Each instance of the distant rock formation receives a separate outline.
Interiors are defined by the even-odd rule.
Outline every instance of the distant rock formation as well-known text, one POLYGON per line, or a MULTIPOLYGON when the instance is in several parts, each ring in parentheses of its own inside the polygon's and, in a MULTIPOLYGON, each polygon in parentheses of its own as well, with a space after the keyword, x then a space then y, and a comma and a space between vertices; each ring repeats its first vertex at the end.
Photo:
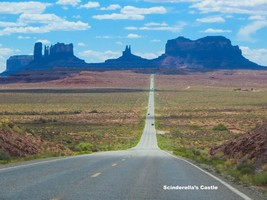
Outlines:
POLYGON ((109 59, 105 61, 105 65, 106 67, 121 68, 125 69, 130 68, 145 68, 151 66, 151 61, 147 59, 145 59, 139 56, 132 54, 130 44, 129 46, 127 45, 125 49, 122 53, 122 56, 116 59, 109 59))
POLYGON ((73 44, 70 44, 58 43, 54 45, 48 46, 44 46, 44 52, 43 49, 43 44, 39 42, 35 44, 34 49, 34 60, 28 65, 28 69, 42 69, 47 68, 74 67, 82 67, 86 66, 86 65, 85 61, 78 58, 74 55, 73 48, 73 44))
POLYGON ((7 61, 7 68, 3 75, 13 74, 11 73, 27 70, 46 69, 66 67, 87 67, 87 63, 85 61, 78 58, 74 55, 73 48, 73 44, 58 43, 54 45, 48 46, 44 46, 44 50, 42 42, 37 42, 34 46, 33 56, 31 55, 21 55, 11 56, 7 61))
POLYGON ((74 55, 73 48, 73 44, 67 44, 69 45, 62 43, 58 43, 49 47, 50 46, 45 46, 44 53, 44 58, 52 59, 50 58, 58 59, 60 57, 64 58, 69 57, 73 57, 74 55))
POLYGON ((29 64, 29 63, 33 61, 33 59, 34 59, 32 55, 17 55, 15 56, 11 56, 7 61, 6 73, 7 72, 14 72, 19 71, 29 64))
POLYGON ((42 46, 43 46, 41 42, 37 42, 36 44, 35 42, 34 49, 34 61, 36 61, 41 60, 43 56, 42 53, 42 46))
POLYGON ((250 61, 242 56, 242 53, 238 46, 233 46, 230 40, 224 37, 220 36, 209 36, 194 41, 183 37, 178 37, 177 39, 169 40, 166 45, 165 52, 162 56, 156 59, 161 67, 189 68, 194 69, 256 69, 260 68, 260 66, 250 61))
POLYGON ((127 45, 121 56, 116 59, 109 59, 102 63, 91 63, 89 64, 75 56, 73 50, 73 44, 58 43, 50 46, 43 46, 42 42, 37 42, 34 46, 34 52, 33 56, 11 56, 7 61, 7 70, 0 75, 6 75, 21 71, 30 70, 49 70, 57 68, 73 68, 83 70, 104 70, 135 69, 142 72, 151 73, 159 72, 160 73, 185 73, 195 71, 205 71, 223 69, 260 69, 264 70, 265 68, 254 63, 243 57, 241 50, 238 46, 233 46, 230 40, 222 36, 208 36, 197 40, 191 40, 183 37, 179 37, 168 41, 166 45, 164 54, 157 58, 149 60, 132 54, 131 47, 127 45))

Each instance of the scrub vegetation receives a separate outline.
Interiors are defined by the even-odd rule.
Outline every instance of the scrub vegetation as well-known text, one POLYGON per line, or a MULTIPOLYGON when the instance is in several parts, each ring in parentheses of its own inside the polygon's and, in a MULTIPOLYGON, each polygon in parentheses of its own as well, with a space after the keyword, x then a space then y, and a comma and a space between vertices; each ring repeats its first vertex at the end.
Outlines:
POLYGON ((214 72, 212 76, 208 74, 200 74, 192 79, 192 75, 178 76, 157 75, 156 82, 156 114, 158 137, 158 141, 160 148, 171 151, 176 155, 188 158, 204 164, 211 165, 215 168, 217 172, 230 175, 236 180, 244 183, 257 185, 261 187, 266 191, 267 185, 267 181, 266 177, 267 169, 264 163, 255 162, 255 160, 246 158, 231 158, 222 154, 210 155, 211 148, 227 141, 233 140, 252 130, 256 127, 262 124, 266 124, 267 118, 267 111, 266 107, 267 103, 267 85, 262 82, 262 75, 259 81, 246 79, 249 74, 243 74, 245 83, 242 85, 240 71, 237 74, 225 75, 225 72, 214 72), (224 82, 232 82, 231 86, 224 82), (253 86, 248 85, 249 82, 253 82, 253 86))
MULTIPOLYGON (((93 88, 86 88, 87 81, 82 86, 80 82, 76 87, 72 82, 68 82, 70 89, 65 85, 61 88, 51 88, 53 83, 39 83, 40 86, 31 84, 32 89, 26 84, 22 86, 23 89, 18 88, 13 84, 11 89, 4 85, 5 89, 0 90, 0 120, 11 122, 25 132, 43 140, 63 147, 69 150, 63 155, 68 155, 120 149, 127 149, 136 145, 139 140, 143 129, 147 104, 149 81, 149 75, 140 75, 138 80, 138 75, 134 75, 129 73, 117 74, 111 72, 112 79, 106 81, 106 88, 97 88, 97 84, 104 84, 101 81, 96 83, 93 88), (133 87, 129 87, 129 83, 125 84, 128 88, 123 88, 123 83, 127 78, 121 78, 122 75, 127 76, 133 87), (50 88, 42 88, 47 84, 50 88), (121 88, 117 87, 121 84, 121 88)), ((0 154, 0 159, 10 161, 10 157, 3 150, 0 154)), ((93 76, 90 74, 87 76, 83 76, 84 80, 91 80, 93 76)), ((96 78, 101 78, 101 73, 95 73, 96 78)), ((61 155, 59 151, 57 154, 61 155)))

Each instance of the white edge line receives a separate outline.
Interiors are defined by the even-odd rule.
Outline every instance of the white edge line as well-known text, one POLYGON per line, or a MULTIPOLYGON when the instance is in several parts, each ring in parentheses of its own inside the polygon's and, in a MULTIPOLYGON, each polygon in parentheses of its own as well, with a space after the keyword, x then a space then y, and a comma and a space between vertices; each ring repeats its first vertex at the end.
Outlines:
MULTIPOLYGON (((5 167, 0 169, 0 172, 3 171, 11 170, 19 168, 30 167, 30 166, 39 165, 47 163, 57 162, 58 161, 70 159, 75 158, 81 157, 85 157, 89 155, 92 155, 90 154, 86 155, 84 155, 72 156, 64 158, 60 157, 62 158, 57 158, 52 160, 42 161, 37 161, 33 163, 18 165, 9 167, 5 167)), ((33 159, 32 161, 34 161, 33 159)))
POLYGON ((219 178, 208 172, 199 167, 192 163, 180 157, 178 157, 170 153, 163 150, 161 150, 165 153, 166 153, 175 158, 183 161, 187 163, 201 171, 208 175, 219 182, 225 186, 233 192, 241 197, 246 200, 253 200, 245 194, 241 192, 237 189, 232 186, 219 178))
POLYGON ((50 157, 50 158, 48 156, 48 159, 52 159, 52 160, 39 161, 37 160, 29 160, 35 163, 21 164, 20 163, 22 162, 14 163, 19 165, 11 166, 7 166, 7 167, 3 165, 3 168, 0 168, 0 172, 2 171, 6 171, 16 169, 28 167, 36 165, 39 165, 49 163, 65 160, 76 158, 85 157, 90 157, 98 154, 102 154, 114 152, 123 152, 128 150, 120 150, 116 151, 108 151, 96 152, 89 154, 78 155, 63 157, 54 158, 50 157))

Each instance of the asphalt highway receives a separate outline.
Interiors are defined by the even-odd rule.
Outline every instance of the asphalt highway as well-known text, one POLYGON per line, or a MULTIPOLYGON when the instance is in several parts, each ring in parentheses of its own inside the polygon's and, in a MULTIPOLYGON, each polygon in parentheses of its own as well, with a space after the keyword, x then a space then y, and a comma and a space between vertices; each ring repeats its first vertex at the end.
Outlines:
POLYGON ((154 74, 150 79, 150 86, 149 99, 145 127, 141 138, 137 146, 131 149, 123 151, 115 151, 96 153, 88 155, 77 156, 31 163, 25 164, 19 164, 15 166, 0 169, 0 200, 68 200, 172 200, 229 200, 250 199, 249 197, 225 182, 218 178, 183 159, 179 158, 159 149, 157 144, 154 114, 154 74))

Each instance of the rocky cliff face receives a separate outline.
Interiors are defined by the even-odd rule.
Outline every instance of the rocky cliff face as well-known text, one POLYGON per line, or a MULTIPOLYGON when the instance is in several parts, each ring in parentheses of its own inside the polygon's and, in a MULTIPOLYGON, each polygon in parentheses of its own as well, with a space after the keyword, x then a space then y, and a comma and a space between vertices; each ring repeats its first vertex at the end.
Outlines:
POLYGON ((43 47, 42 43, 37 43, 35 44, 34 53, 34 60, 26 67, 29 69, 47 69, 57 67, 55 68, 62 67, 82 67, 86 65, 85 61, 78 58, 74 55, 73 50, 73 44, 70 44, 58 43, 54 45, 48 46, 44 46, 44 54, 42 48, 43 47))
POLYGON ((74 55, 73 48, 73 44, 70 44, 58 43, 49 47, 50 46, 45 46, 44 54, 44 58, 50 59, 52 58, 57 59, 61 57, 64 58, 69 57, 73 57, 74 55))
POLYGON ((265 124, 258 127, 250 132, 235 139, 231 141, 228 141, 218 146, 212 148, 209 153, 212 155, 216 155, 217 154, 222 153, 227 157, 240 159, 243 158, 247 158, 253 160, 257 164, 266 164, 267 162, 267 124, 265 124))
POLYGON ((159 61, 159 65, 163 67, 193 68, 206 69, 256 69, 260 67, 256 64, 251 62, 242 56, 242 53, 238 46, 233 46, 230 40, 224 37, 220 36, 210 36, 196 40, 192 40, 182 37, 178 37, 177 39, 169 40, 166 45, 165 52, 161 57, 157 59, 159 61))

